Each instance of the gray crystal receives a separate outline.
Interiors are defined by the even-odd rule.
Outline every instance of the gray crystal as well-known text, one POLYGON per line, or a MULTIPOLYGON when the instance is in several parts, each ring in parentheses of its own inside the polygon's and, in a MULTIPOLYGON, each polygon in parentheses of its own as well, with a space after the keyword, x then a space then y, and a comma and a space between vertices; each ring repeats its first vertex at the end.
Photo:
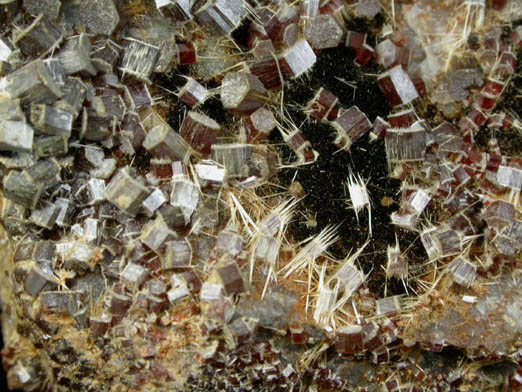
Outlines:
POLYGON ((5 151, 32 152, 33 144, 34 133, 32 128, 24 122, 20 121, 0 121, 0 151, 5 151))
POLYGON ((25 116, 22 110, 19 99, 9 99, 4 97, 0 97, 0 120, 21 121, 25 121, 25 116))
POLYGON ((56 218, 56 223, 59 227, 63 227, 70 226, 72 222, 72 220, 75 210, 73 203, 69 199, 61 198, 57 198, 55 204, 59 210, 58 214, 56 218))
POLYGON ((460 69, 453 72, 448 75, 448 83, 449 93, 452 98, 456 101, 462 101, 468 97, 469 93, 468 89, 472 87, 479 87, 483 85, 482 73, 479 69, 475 68, 468 69, 460 69))
POLYGON ((79 9, 81 19, 86 26, 89 32, 96 34, 111 35, 120 21, 120 18, 116 7, 113 0, 82 0, 79 9))
POLYGON ((52 20, 56 20, 58 17, 61 4, 61 0, 23 0, 23 6, 29 14, 36 15, 43 14, 52 19, 52 20))
POLYGON ((232 257, 235 257, 239 255, 243 249, 243 241, 240 235, 231 231, 224 230, 219 233, 216 244, 215 248, 218 259, 224 255, 228 255, 232 257))
POLYGON ((116 169, 116 159, 112 158, 107 158, 109 159, 104 159, 99 166, 94 169, 90 171, 91 176, 101 179, 108 179, 113 174, 116 169))
POLYGON ((262 107, 257 110, 251 114, 249 118, 255 130, 264 134, 267 135, 277 126, 277 122, 272 112, 266 108, 262 107))
POLYGON ((256 76, 245 72, 230 72, 225 75, 221 85, 221 100, 225 109, 241 113, 251 113, 262 106, 266 99, 267 90, 256 76))
POLYGON ((305 36, 313 48, 318 49, 323 49, 337 47, 341 41, 343 36, 343 31, 332 15, 326 14, 319 15, 308 21, 304 32, 305 36))
POLYGON ((149 78, 153 71, 159 58, 160 52, 159 47, 137 40, 128 37, 129 44, 125 49, 119 70, 123 73, 124 76, 128 74, 144 82, 151 83, 149 78))
POLYGON ((43 60, 48 69, 51 76, 56 83, 62 88, 67 80, 67 76, 63 67, 60 61, 56 58, 50 58, 43 60))
POLYGON ((60 51, 57 56, 65 71, 68 75, 77 73, 81 73, 87 76, 89 75, 93 76, 96 75, 97 71, 91 63, 90 57, 91 45, 88 36, 82 33, 80 35, 69 38, 66 42, 64 46, 60 51))
POLYGON ((95 178, 91 178, 88 182, 87 184, 89 192, 89 198, 90 196, 89 204, 93 204, 99 202, 103 200, 105 196, 105 192, 106 188, 104 180, 95 178))
POLYGON ((500 165, 497 172, 497 179, 499 183, 504 186, 509 187, 515 190, 522 190, 522 169, 515 167, 510 166, 500 165))
POLYGON ((24 170, 23 174, 31 181, 36 184, 37 183, 42 184, 46 188, 55 185, 59 183, 59 177, 58 177, 60 169, 56 161, 52 159, 43 159, 36 162, 35 164, 24 170))
POLYGON ((386 68, 392 66, 395 62, 398 54, 399 48, 395 45, 391 39, 387 38, 377 44, 376 48, 377 62, 386 68))
POLYGON ((99 116, 96 110, 92 108, 84 108, 81 118, 82 122, 80 133, 80 138, 84 140, 101 142, 108 139, 115 131, 117 123, 116 118, 109 116, 99 116))
POLYGON ((401 307, 399 300, 400 296, 393 296, 389 297, 383 298, 376 301, 376 315, 388 315, 396 313, 400 311, 401 307))
POLYGON ((173 181, 172 186, 172 190, 170 198, 170 204, 175 207, 179 207, 182 209, 186 222, 189 222, 191 217, 199 202, 200 198, 200 191, 197 185, 196 185, 187 178, 178 178, 173 181))
POLYGON ((47 291, 55 289, 57 285, 55 279, 50 275, 44 272, 38 267, 34 266, 29 273, 25 281, 25 290, 30 296, 36 297, 43 291, 47 291))
POLYGON ((118 60, 123 48, 118 45, 111 40, 107 39, 102 41, 95 44, 95 48, 91 54, 91 60, 94 66, 101 72, 108 73, 112 73, 115 65, 118 60))
POLYGON ((522 248, 522 220, 513 220, 500 234, 495 237, 494 242, 495 245, 500 252, 507 255, 514 255, 519 253, 522 248))
POLYGON ((426 131, 418 122, 413 124, 410 128, 404 129, 400 128, 396 129, 392 128, 387 130, 385 140, 386 154, 389 162, 414 161, 422 160, 424 158, 426 147, 426 131))
MULTIPOLYGON (((129 36, 159 47, 160 51, 159 57, 155 66, 153 72, 162 73, 168 72, 172 66, 179 62, 178 46, 172 36, 176 33, 177 25, 173 23, 171 19, 164 18, 158 15, 143 17, 140 21, 140 26, 137 28, 130 28, 128 32, 129 36)), ((164 14, 169 14, 169 11, 175 10, 175 8, 162 8, 164 14)))
POLYGON ((14 153, 8 156, 0 155, 0 163, 5 166, 5 168, 9 170, 16 169, 24 169, 34 164, 35 160, 33 154, 29 153, 14 153))
POLYGON ((259 59, 270 57, 272 56, 272 54, 276 53, 276 50, 274 46, 272 41, 269 39, 257 39, 254 47, 252 51, 255 57, 259 59))
POLYGON ((160 189, 156 189, 144 200, 143 205, 144 208, 148 216, 152 216, 156 210, 160 208, 167 200, 167 199, 164 194, 160 189))
POLYGON ((170 11, 170 12, 177 21, 183 22, 192 19, 191 7, 195 0, 155 0, 156 5, 157 9, 162 11, 166 9, 170 11))
POLYGON ((300 39, 291 47, 281 54, 280 61, 281 70, 289 77, 297 77, 311 69, 315 63, 317 58, 313 50, 309 44, 305 39, 300 39))
POLYGON ((208 94, 208 90, 202 85, 194 79, 189 77, 186 83, 183 87, 178 94, 179 98, 184 102, 191 107, 194 107, 204 103, 207 98, 208 94))
POLYGON ((91 102, 91 106, 95 109, 97 117, 111 117, 115 118, 119 121, 121 121, 125 113, 125 105, 122 98, 118 95, 115 96, 111 95, 107 95, 105 96, 98 96, 94 98, 91 102))
POLYGON ((472 285, 474 281, 476 273, 476 267, 467 260, 460 257, 458 257, 449 264, 447 268, 451 272, 456 283, 468 287, 472 285))
POLYGON ((228 35, 240 24, 242 19, 246 14, 246 9, 242 0, 196 0, 191 10, 196 19, 203 25, 209 28, 217 35, 228 35))
POLYGON ((82 292, 78 291, 68 291, 46 291, 40 295, 41 304, 44 311, 51 312, 66 313, 70 315, 75 315, 82 309, 82 292))
POLYGON ((99 221, 96 219, 90 218, 85 219, 84 228, 85 241, 89 242, 98 240, 98 235, 99 221))
POLYGON ((186 285, 180 285, 182 286, 173 288, 167 292, 168 300, 172 303, 176 302, 188 296, 190 293, 186 285))
POLYGON ((165 123, 155 126, 149 130, 143 143, 144 148, 151 152, 152 155, 157 158, 169 158, 173 160, 179 160, 185 162, 187 162, 190 156, 189 147, 186 141, 181 136, 165 123))
POLYGON ((44 203, 43 207, 32 211, 30 219, 34 223, 38 226, 43 227, 51 230, 54 226, 59 212, 60 211, 58 207, 51 203, 44 203))
POLYGON ((122 282, 130 289, 135 291, 144 281, 148 275, 148 271, 143 267, 137 264, 132 263, 128 263, 120 275, 122 282))
POLYGON ((189 266, 191 262, 192 256, 192 249, 190 244, 186 238, 181 238, 170 241, 166 243, 166 248, 165 255, 162 259, 162 268, 165 270, 185 268, 189 266))
POLYGON ((90 262, 95 252, 95 248, 91 245, 79 240, 75 241, 63 242, 56 244, 56 251, 61 258, 65 261, 70 262, 69 265, 79 265, 83 266, 83 269, 88 269, 90 266, 90 262))
POLYGON ((178 228, 184 228, 187 223, 184 216, 183 211, 180 207, 175 207, 169 204, 164 204, 157 212, 158 216, 161 216, 162 218, 169 227, 178 228))
POLYGON ((372 19, 381 11, 381 3, 377 0, 361 0, 357 2, 355 10, 356 15, 372 19))
POLYGON ((42 104, 32 104, 30 107, 30 120, 37 132, 48 135, 69 137, 72 129, 73 115, 69 112, 42 104))
POLYGON ((265 262, 270 265, 275 265, 279 254, 280 242, 273 237, 267 236, 260 236, 257 243, 254 254, 255 258, 259 259, 265 262))
POLYGON ((211 146, 213 159, 218 163, 225 167, 226 176, 227 178, 242 177, 248 177, 248 163, 252 154, 252 146, 239 144, 221 144, 219 145, 215 144, 211 146))
POLYGON ((120 169, 105 189, 104 197, 121 210, 126 213, 133 216, 136 215, 141 207, 141 203, 146 199, 150 192, 143 184, 135 179, 129 172, 129 168, 128 167, 120 169))
POLYGON ((6 198, 14 202, 30 208, 34 208, 39 199, 43 189, 43 184, 36 184, 27 179, 28 178, 18 171, 12 170, 3 180, 3 193, 6 198))
POLYGON ((86 89, 85 85, 78 79, 74 78, 68 78, 62 88, 63 94, 62 99, 56 102, 55 105, 58 108, 68 111, 74 115, 74 118, 76 118, 80 112, 85 97, 86 89))
POLYGON ((14 34, 14 43, 25 55, 37 57, 43 54, 49 50, 57 47, 62 38, 62 34, 58 29, 55 24, 50 21, 43 15, 39 15, 33 22, 32 24, 23 30, 19 31, 14 34))
POLYGON ((225 173, 225 169, 219 166, 211 161, 203 160, 194 166, 199 179, 204 182, 208 181, 209 182, 218 184, 222 184, 224 179, 225 173))
POLYGON ((202 301, 215 301, 221 298, 223 289, 223 285, 209 282, 204 282, 201 288, 200 295, 201 302, 202 301))
POLYGON ((140 239, 144 244, 154 251, 158 253, 165 243, 174 239, 177 237, 177 234, 167 226, 162 217, 158 216, 154 221, 150 221, 148 224, 144 226, 140 239))
POLYGON ((19 98, 22 103, 52 103, 62 96, 60 89, 52 77, 45 63, 41 60, 34 60, 18 70, 7 76, 5 80, 4 90, 11 99, 19 98))
POLYGON ((13 52, 13 48, 9 42, 6 38, 1 38, 0 36, 0 61, 4 62, 8 62, 8 61, 10 57, 13 52))
POLYGON ((88 145, 84 147, 84 149, 85 157, 89 163, 96 167, 102 166, 101 165, 105 157, 105 154, 102 148, 98 147, 94 145, 88 145))

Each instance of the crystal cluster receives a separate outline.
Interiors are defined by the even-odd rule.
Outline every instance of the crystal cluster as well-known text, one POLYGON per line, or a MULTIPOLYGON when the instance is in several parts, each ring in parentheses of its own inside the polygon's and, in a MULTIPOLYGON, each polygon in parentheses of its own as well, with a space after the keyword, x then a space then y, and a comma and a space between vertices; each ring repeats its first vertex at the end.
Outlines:
MULTIPOLYGON (((136 1, 102 0, 0 0, 0 218, 2 225, 2 362, 11 389, 30 391, 165 391, 332 391, 515 390, 522 387, 520 256, 522 249, 522 190, 521 125, 515 110, 506 111, 506 95, 520 109, 520 64, 522 6, 516 1, 344 1, 176 0, 136 1), (291 228, 307 212, 298 208, 309 190, 294 180, 288 190, 280 184, 279 174, 289 170, 323 177, 317 140, 333 144, 337 154, 350 155, 366 140, 381 145, 388 172, 374 174, 394 178, 401 185, 390 216, 372 216, 373 189, 357 170, 364 162, 354 161, 345 174, 345 203, 357 221, 356 232, 368 221, 368 238, 337 258, 332 249, 340 247, 340 224, 333 221, 305 241, 297 241, 291 228), (310 76, 324 53, 342 48, 347 58, 336 59, 359 71, 360 80, 371 78, 388 104, 378 117, 325 83, 313 88, 302 103, 288 102, 285 96, 310 76), (395 242, 382 249, 375 248, 372 227, 383 225, 384 218, 395 233, 395 242), (368 269, 357 261, 366 253, 385 254, 386 264, 368 269), (415 236, 424 262, 411 261, 406 237, 415 236), (309 124, 332 131, 319 139, 304 129, 309 124), (382 279, 384 295, 374 293, 368 279, 382 279), (305 121, 295 122, 290 112, 299 110, 305 121), (354 26, 373 26, 361 32, 354 26)), ((358 82, 336 77, 343 83, 358 89, 358 82)), ((331 77, 325 68, 323 83, 331 77)))

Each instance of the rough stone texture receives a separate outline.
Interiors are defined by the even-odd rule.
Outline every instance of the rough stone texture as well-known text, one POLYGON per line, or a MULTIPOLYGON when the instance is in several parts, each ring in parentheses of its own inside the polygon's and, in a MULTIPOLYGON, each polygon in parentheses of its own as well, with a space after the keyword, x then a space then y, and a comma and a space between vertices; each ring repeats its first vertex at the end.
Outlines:
POLYGON ((343 35, 343 31, 332 15, 319 15, 308 21, 304 33, 306 38, 314 49, 324 49, 338 46, 342 39, 343 35))
POLYGON ((89 32, 96 34, 111 35, 118 24, 120 20, 119 15, 113 0, 81 0, 79 11, 81 20, 86 26, 89 32))

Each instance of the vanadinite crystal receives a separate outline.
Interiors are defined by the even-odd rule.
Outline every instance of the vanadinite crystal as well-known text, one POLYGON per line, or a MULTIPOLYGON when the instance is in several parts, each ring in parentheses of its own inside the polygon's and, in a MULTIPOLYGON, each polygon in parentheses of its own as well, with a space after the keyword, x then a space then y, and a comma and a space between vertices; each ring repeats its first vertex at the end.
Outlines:
POLYGON ((207 392, 286 391, 513 391, 522 389, 522 199, 522 64, 522 3, 518 0, 394 0, 0 0, 0 298, 3 342, 2 365, 11 391, 203 391, 207 392))

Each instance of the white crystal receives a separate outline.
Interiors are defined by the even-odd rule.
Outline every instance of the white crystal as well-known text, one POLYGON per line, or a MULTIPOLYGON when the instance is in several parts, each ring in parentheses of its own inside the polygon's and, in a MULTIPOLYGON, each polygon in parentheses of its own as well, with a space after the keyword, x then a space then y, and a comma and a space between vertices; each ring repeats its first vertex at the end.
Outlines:
POLYGON ((217 284, 208 282, 204 282, 202 286, 200 295, 200 299, 203 301, 212 301, 217 300, 220 298, 222 290, 223 290, 223 285, 221 284, 217 284))
POLYGON ((224 179, 225 175, 225 169, 219 166, 211 161, 203 161, 200 163, 195 165, 196 172, 199 178, 204 181, 209 181, 218 183, 222 183, 224 179))
POLYGON ((394 86, 401 100, 404 105, 409 103, 415 99, 419 97, 418 93, 412 81, 407 72, 403 69, 401 65, 398 65, 389 70, 389 75, 394 86))
POLYGON ((156 189, 143 201, 143 205, 145 209, 149 216, 152 216, 153 213, 167 201, 167 200, 164 194, 161 190, 157 189, 156 189))

